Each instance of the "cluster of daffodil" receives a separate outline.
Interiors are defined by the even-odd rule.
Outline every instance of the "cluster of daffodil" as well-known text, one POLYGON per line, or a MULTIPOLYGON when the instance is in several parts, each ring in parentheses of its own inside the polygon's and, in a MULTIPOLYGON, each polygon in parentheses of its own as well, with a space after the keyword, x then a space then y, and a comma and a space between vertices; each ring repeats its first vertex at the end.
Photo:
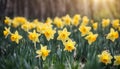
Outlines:
POLYGON ((111 64, 112 62, 113 57, 115 59, 115 60, 113 64, 116 65, 120 65, 120 55, 115 55, 117 56, 112 57, 112 55, 106 50, 104 51, 99 55, 98 54, 99 60, 99 61, 106 64, 107 66, 107 64, 111 64))
MULTIPOLYGON (((72 33, 73 34, 77 30, 81 33, 77 35, 80 36, 85 39, 88 43, 88 45, 92 45, 95 42, 97 42, 97 38, 101 35, 98 34, 99 30, 98 32, 99 29, 103 31, 108 28, 110 32, 103 34, 106 39, 107 40, 111 40, 109 41, 115 42, 115 40, 119 38, 119 34, 120 28, 119 19, 118 19, 111 21, 109 20, 111 19, 104 19, 100 22, 102 23, 95 22, 91 20, 86 16, 81 17, 79 14, 77 14, 72 17, 71 17, 68 15, 61 17, 56 17, 52 20, 51 18, 47 18, 47 20, 43 22, 36 19, 32 21, 28 21, 26 18, 22 17, 15 17, 12 19, 8 17, 5 18, 4 22, 7 26, 3 32, 4 36, 7 38, 8 35, 10 35, 11 42, 12 41, 17 43, 17 44, 21 43, 18 41, 22 40, 23 36, 19 34, 21 32, 19 31, 18 33, 17 29, 20 28, 24 31, 27 32, 28 39, 32 41, 34 44, 36 50, 36 43, 37 43, 41 42, 39 38, 42 35, 44 35, 47 41, 50 41, 56 39, 59 41, 61 41, 64 47, 63 46, 65 52, 66 51, 71 52, 78 49, 76 49, 78 43, 73 39, 75 38, 70 37, 72 33), (11 32, 11 29, 14 28, 17 30, 15 32, 11 32), (57 34, 57 37, 55 37, 55 34, 57 34), (75 29, 72 28, 75 27, 75 29), (71 29, 73 30, 70 30, 71 29)), ((47 49, 48 47, 49 46, 44 46, 41 44, 40 50, 37 50, 36 53, 38 54, 37 57, 42 57, 43 60, 45 60, 48 55, 49 55, 52 50, 51 49, 47 49)), ((100 61, 106 64, 107 64, 111 63, 111 59, 113 58, 108 51, 103 51, 101 55, 98 55, 100 61)), ((120 65, 120 56, 114 56, 115 60, 114 65, 120 65)), ((84 39, 80 39, 78 40, 82 40, 84 39)))

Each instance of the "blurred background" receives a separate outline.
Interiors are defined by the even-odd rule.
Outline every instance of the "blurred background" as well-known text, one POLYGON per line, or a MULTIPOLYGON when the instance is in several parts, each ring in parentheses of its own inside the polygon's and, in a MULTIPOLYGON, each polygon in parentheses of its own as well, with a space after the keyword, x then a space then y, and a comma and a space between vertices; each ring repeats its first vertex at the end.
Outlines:
POLYGON ((11 17, 18 16, 25 16, 27 18, 37 18, 41 20, 43 19, 43 20, 47 18, 47 17, 51 17, 52 18, 56 16, 63 16, 67 14, 71 14, 69 15, 72 16, 75 14, 81 14, 81 16, 84 16, 85 15, 92 19, 99 18, 97 19, 102 18, 120 18, 120 0, 0 0, 0 18, 7 16, 11 17))

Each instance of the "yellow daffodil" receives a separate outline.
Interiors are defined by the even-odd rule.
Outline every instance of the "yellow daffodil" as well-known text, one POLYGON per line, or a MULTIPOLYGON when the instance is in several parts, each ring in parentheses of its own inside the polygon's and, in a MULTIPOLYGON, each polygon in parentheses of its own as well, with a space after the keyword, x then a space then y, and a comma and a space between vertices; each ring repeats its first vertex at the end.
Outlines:
POLYGON ((65 41, 69 39, 69 35, 72 33, 68 32, 66 28, 64 28, 61 32, 59 29, 58 34, 60 35, 56 38, 59 40, 65 41))
POLYGON ((111 63, 111 59, 113 58, 109 52, 105 51, 103 51, 102 54, 98 55, 99 61, 106 64, 106 65, 111 63))
POLYGON ((29 23, 24 23, 26 24, 22 24, 21 27, 24 31, 29 31, 30 28, 29 23))
POLYGON ((112 25, 116 30, 118 28, 120 24, 119 23, 119 19, 115 19, 117 20, 113 20, 112 25))
POLYGON ((44 34, 44 33, 48 28, 52 28, 52 25, 48 23, 49 24, 45 23, 40 23, 40 24, 36 26, 37 32, 44 34))
POLYGON ((51 23, 53 22, 51 18, 49 16, 46 21, 46 23, 52 24, 51 23))
POLYGON ((70 25, 71 21, 71 17, 67 14, 67 15, 63 17, 63 22, 64 20, 65 25, 70 25))
POLYGON ((31 23, 34 23, 32 24, 38 25, 40 23, 38 19, 34 19, 31 23))
POLYGON ((10 26, 12 22, 12 19, 8 18, 10 17, 5 17, 4 23, 10 26))
POLYGON ((4 29, 3 33, 5 37, 6 39, 8 35, 11 34, 10 30, 10 26, 9 28, 5 27, 5 31, 4 29))
POLYGON ((19 35, 18 31, 14 31, 16 32, 13 34, 12 33, 10 39, 11 37, 11 41, 16 42, 18 44, 20 39, 22 39, 22 37, 23 36, 19 35))
POLYGON ((78 26, 79 22, 81 18, 79 14, 77 14, 73 16, 73 20, 72 24, 76 26, 78 26))
POLYGON ((97 21, 96 23, 93 23, 92 26, 94 30, 97 30, 98 26, 98 25, 97 21))
POLYGON ((81 36, 85 36, 86 35, 90 32, 91 28, 92 27, 88 27, 84 25, 81 25, 79 28, 80 33, 81 31, 81 36))
POLYGON ((42 58, 44 61, 49 54, 50 52, 50 50, 47 50, 47 46, 42 46, 41 44, 41 49, 36 51, 37 55, 38 53, 37 57, 42 57, 42 58))
POLYGON ((41 23, 37 25, 36 28, 37 32, 42 33, 44 32, 42 31, 41 30, 42 26, 43 28, 43 23, 41 23))
POLYGON ((12 24, 14 28, 15 26, 15 28, 22 24, 25 24, 27 22, 26 18, 22 17, 14 17, 12 24))
POLYGON ((29 26, 29 30, 36 28, 36 24, 34 23, 29 23, 28 26, 29 26))
POLYGON ((110 30, 110 34, 109 32, 106 38, 107 39, 109 39, 114 42, 116 38, 117 39, 119 36, 118 31, 115 31, 112 27, 110 30))
POLYGON ((82 19, 82 25, 87 25, 89 21, 88 17, 86 16, 85 15, 82 19))
POLYGON ((68 50, 66 51, 71 52, 75 49, 75 42, 69 39, 68 41, 63 43, 65 47, 64 50, 68 50))
POLYGON ((110 20, 108 19, 103 19, 102 22, 102 27, 104 28, 108 26, 109 26, 110 22, 110 20))
POLYGON ((47 28, 49 29, 45 30, 44 34, 48 41, 49 41, 49 40, 54 38, 54 34, 57 32, 51 28, 47 28))
POLYGON ((36 33, 35 29, 33 32, 27 32, 30 34, 28 36, 31 41, 33 41, 33 43, 39 42, 39 38, 40 34, 36 33))
POLYGON ((54 24, 59 28, 63 28, 64 25, 62 20, 60 19, 62 18, 55 17, 54 20, 54 24))
POLYGON ((93 42, 95 42, 98 36, 98 34, 94 34, 91 32, 85 37, 86 41, 87 39, 90 46, 93 42))
POLYGON ((115 58, 114 65, 120 65, 120 55, 116 56, 113 57, 115 58))
POLYGON ((54 20, 54 24, 58 24, 56 23, 61 19, 59 17, 55 17, 54 20))

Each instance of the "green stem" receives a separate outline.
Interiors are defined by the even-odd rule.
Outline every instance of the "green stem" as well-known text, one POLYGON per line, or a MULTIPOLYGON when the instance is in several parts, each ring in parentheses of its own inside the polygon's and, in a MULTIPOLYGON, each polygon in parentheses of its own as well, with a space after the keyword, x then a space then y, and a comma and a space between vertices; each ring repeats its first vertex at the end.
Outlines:
POLYGON ((40 57, 39 59, 39 68, 42 69, 43 69, 43 61, 40 57))
POLYGON ((34 46, 35 50, 37 49, 36 46, 36 42, 34 42, 34 46))

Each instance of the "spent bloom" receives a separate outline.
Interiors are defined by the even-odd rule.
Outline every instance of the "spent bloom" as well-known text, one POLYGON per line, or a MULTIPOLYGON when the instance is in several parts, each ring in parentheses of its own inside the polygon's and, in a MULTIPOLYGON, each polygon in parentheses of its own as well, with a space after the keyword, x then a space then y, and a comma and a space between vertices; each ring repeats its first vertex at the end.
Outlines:
POLYGON ((110 34, 109 32, 106 38, 107 39, 109 39, 114 42, 116 38, 117 39, 119 36, 118 31, 115 31, 112 27, 110 30, 110 34))
POLYGON ((95 42, 98 36, 98 34, 94 34, 91 32, 85 37, 86 41, 87 39, 90 46, 93 42, 95 42))
POLYGON ((70 39, 66 42, 63 42, 64 46, 65 46, 64 50, 68 50, 66 51, 71 52, 75 49, 75 45, 76 43, 70 39))
POLYGON ((12 39, 10 40, 17 43, 18 44, 20 39, 22 39, 22 37, 23 36, 19 35, 18 31, 15 31, 14 35, 12 32, 10 39, 12 39))
POLYGON ((111 63, 111 59, 113 58, 110 53, 105 50, 106 51, 101 52, 103 53, 98 55, 99 61, 105 64, 106 64, 106 65, 111 63))
POLYGON ((50 52, 50 50, 47 50, 47 46, 42 46, 41 44, 41 49, 36 51, 37 55, 38 53, 37 57, 42 57, 42 58, 44 61, 49 54, 50 52))
POLYGON ((116 56, 113 57, 115 58, 114 65, 120 65, 120 55, 116 56))
POLYGON ((60 35, 56 38, 59 40, 65 41, 69 39, 69 35, 72 33, 70 31, 69 33, 65 27, 62 31, 60 30, 58 31, 58 35, 60 35))

